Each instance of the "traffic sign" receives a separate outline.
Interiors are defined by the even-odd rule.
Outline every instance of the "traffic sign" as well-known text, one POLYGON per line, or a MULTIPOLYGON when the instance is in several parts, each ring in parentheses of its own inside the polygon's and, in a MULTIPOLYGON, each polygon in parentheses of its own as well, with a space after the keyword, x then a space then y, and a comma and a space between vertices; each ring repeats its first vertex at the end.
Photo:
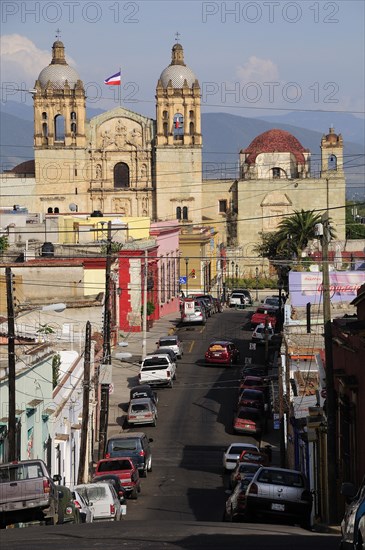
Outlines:
POLYGON ((186 284, 187 280, 187 277, 185 276, 180 276, 179 278, 179 282, 180 286, 182 284, 186 284))

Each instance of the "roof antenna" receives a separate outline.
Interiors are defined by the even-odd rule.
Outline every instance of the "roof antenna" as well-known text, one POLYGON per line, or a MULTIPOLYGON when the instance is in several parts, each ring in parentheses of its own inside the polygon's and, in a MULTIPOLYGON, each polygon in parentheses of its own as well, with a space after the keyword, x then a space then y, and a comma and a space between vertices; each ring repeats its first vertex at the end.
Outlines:
POLYGON ((61 30, 58 28, 56 31, 56 40, 59 41, 61 37, 61 30))
POLYGON ((179 34, 181 33, 177 32, 176 31, 175 38, 176 43, 179 43, 179 39, 181 35, 179 34))

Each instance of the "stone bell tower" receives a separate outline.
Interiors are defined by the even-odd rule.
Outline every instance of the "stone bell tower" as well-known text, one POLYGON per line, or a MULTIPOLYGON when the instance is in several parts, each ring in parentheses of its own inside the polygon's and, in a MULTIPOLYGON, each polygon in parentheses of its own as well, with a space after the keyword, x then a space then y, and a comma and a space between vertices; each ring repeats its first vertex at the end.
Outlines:
POLYGON ((331 127, 328 134, 323 136, 321 142, 321 177, 344 177, 343 160, 343 139, 341 134, 336 134, 333 127, 331 127))
POLYGON ((201 219, 202 165, 201 106, 201 95, 199 83, 193 72, 184 62, 184 53, 182 45, 177 42, 172 49, 172 59, 170 64, 162 71, 156 89, 156 219, 178 219, 182 222, 198 223, 201 219))

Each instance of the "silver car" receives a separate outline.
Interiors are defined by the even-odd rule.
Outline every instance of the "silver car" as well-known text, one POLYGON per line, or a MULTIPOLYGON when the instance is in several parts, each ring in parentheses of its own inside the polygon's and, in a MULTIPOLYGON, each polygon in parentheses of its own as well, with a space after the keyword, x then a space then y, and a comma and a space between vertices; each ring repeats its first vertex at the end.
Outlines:
POLYGON ((157 421, 157 409, 155 403, 149 398, 140 398, 138 399, 132 399, 129 404, 127 416, 127 421, 129 425, 142 424, 151 424, 156 427, 157 421))
POLYGON ((304 528, 309 528, 311 523, 312 495, 308 487, 307 481, 304 475, 299 471, 279 468, 277 467, 262 467, 255 474, 247 490, 246 498, 247 508, 247 517, 249 521, 261 517, 270 517, 281 518, 287 522, 298 524, 304 528))
POLYGON ((156 343, 159 349, 160 348, 169 348, 173 350, 177 357, 177 358, 181 358, 183 354, 183 343, 182 343, 177 335, 168 335, 170 336, 165 336, 160 338, 156 343))

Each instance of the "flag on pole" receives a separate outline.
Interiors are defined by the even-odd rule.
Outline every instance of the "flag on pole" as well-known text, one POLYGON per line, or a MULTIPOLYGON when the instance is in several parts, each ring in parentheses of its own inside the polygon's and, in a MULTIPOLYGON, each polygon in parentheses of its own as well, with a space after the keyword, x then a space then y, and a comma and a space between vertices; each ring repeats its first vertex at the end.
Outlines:
POLYGON ((121 71, 119 71, 113 75, 109 77, 104 80, 104 84, 109 85, 121 85, 121 71))

